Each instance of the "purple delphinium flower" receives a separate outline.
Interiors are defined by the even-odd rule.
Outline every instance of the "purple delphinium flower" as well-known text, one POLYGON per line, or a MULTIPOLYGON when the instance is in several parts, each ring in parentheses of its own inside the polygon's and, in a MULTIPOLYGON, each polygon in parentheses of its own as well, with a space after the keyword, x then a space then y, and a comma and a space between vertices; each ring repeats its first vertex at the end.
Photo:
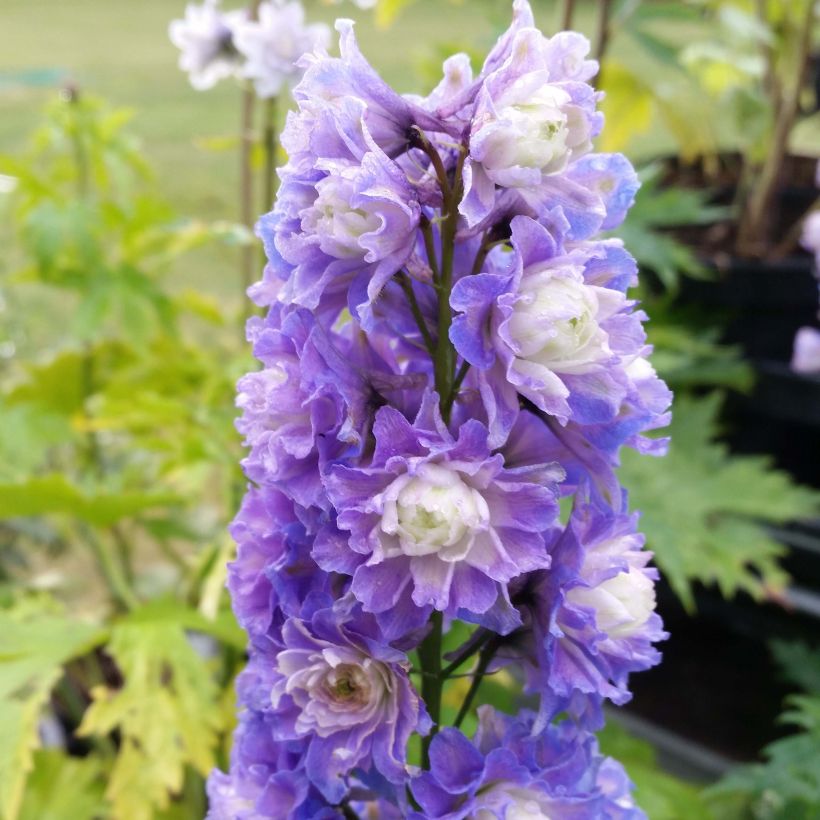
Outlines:
POLYGON ((249 451, 242 465, 252 484, 231 530, 239 548, 228 578, 235 614, 250 637, 249 660, 236 683, 242 711, 229 777, 216 772, 209 783, 213 818, 399 818, 638 817, 623 769, 598 753, 590 730, 600 725, 603 701, 625 702, 630 674, 658 662, 655 642, 665 637, 654 609, 654 573, 616 473, 622 446, 660 455, 666 440, 644 435, 667 424, 671 394, 650 365, 641 312, 627 295, 638 268, 619 240, 600 236, 620 224, 637 191, 638 179, 624 156, 590 151, 601 123, 586 40, 571 31, 546 39, 536 30, 527 0, 515 0, 513 22, 475 76, 464 54, 446 60, 443 79, 428 96, 400 96, 382 81, 357 49, 351 22, 339 22, 341 58, 331 58, 320 48, 299 61, 304 74, 282 138, 288 157, 275 206, 257 225, 268 259, 262 278, 248 293, 268 314, 248 321, 248 335, 262 369, 239 380, 239 427, 249 451), (525 689, 540 698, 540 711, 507 718, 484 708, 474 741, 443 725, 442 693, 453 674, 472 676, 456 724, 473 709, 483 675, 511 662, 522 667, 525 689), (476 626, 460 648, 442 658, 443 636, 457 619, 476 626), (559 523, 558 497, 571 501, 569 522, 559 523), (421 755, 409 754, 415 734, 421 755))
POLYGON ((265 320, 254 318, 249 324, 249 337, 254 345, 254 353, 266 367, 241 378, 238 384, 237 406, 243 411, 237 427, 250 451, 243 464, 246 473, 254 482, 287 485, 287 492, 302 506, 327 506, 320 482, 319 465, 356 449, 361 441, 361 433, 373 395, 364 374, 350 365, 355 353, 345 337, 319 326, 307 310, 288 310, 277 304, 265 320))
POLYGON ((278 299, 308 308, 332 322, 345 306, 367 326, 372 304, 386 284, 413 254, 421 207, 403 170, 386 155, 370 134, 366 122, 367 108, 360 99, 350 98, 290 116, 282 139, 290 154, 290 163, 281 171, 282 186, 272 220, 261 223, 262 237, 275 248, 271 274, 285 281, 278 299), (329 132, 324 143, 315 138, 318 119, 329 132))
POLYGON ((306 599, 315 594, 329 591, 331 577, 317 566, 310 554, 315 533, 320 526, 328 526, 318 509, 299 510, 292 500, 274 487, 263 486, 249 489, 230 531, 237 544, 237 558, 229 565, 228 584, 237 620, 253 639, 267 635, 278 610, 287 616, 298 616, 306 599))
POLYGON ((348 775, 359 769, 366 773, 373 769, 389 782, 401 784, 407 779, 406 750, 410 735, 416 731, 426 734, 431 723, 408 677, 408 656, 386 644, 373 616, 363 613, 349 596, 333 606, 318 609, 305 619, 289 618, 282 624, 279 636, 271 637, 271 644, 255 654, 245 679, 245 701, 270 711, 273 736, 276 741, 306 741, 304 764, 306 776, 328 800, 338 803, 348 790, 348 775))
POLYGON ((209 808, 206 820, 257 820, 261 818, 273 818, 281 820, 341 820, 341 812, 332 806, 310 782, 304 773, 305 741, 281 742, 274 740, 274 721, 272 715, 246 710, 240 717, 232 748, 230 775, 215 769, 210 775, 207 785, 209 808))
POLYGON ((501 252, 489 261, 490 271, 461 279, 452 290, 451 306, 462 313, 454 320, 450 334, 457 351, 480 372, 477 378, 496 442, 505 439, 518 415, 519 395, 563 425, 572 420, 584 425, 610 422, 617 417, 632 388, 628 365, 648 352, 641 324, 644 317, 625 296, 626 288, 635 281, 635 262, 615 240, 564 246, 545 228, 527 217, 516 217, 512 224, 512 254, 501 252))
POLYGON ((477 622, 500 599, 507 599, 506 585, 521 573, 550 566, 544 536, 556 523, 556 482, 563 476, 557 465, 536 465, 518 470, 505 470, 502 456, 491 454, 486 428, 475 420, 464 423, 455 439, 437 416, 437 410, 426 411, 436 398, 430 396, 414 425, 389 406, 379 409, 374 425, 375 449, 370 463, 360 467, 332 466, 324 481, 338 515, 336 526, 351 533, 340 557, 330 550, 321 550, 316 559, 326 570, 349 570, 351 556, 358 564, 353 573, 352 590, 368 611, 382 613, 394 608, 407 589, 418 608, 432 608, 477 622))
POLYGON ((602 817, 635 820, 645 817, 631 799, 631 784, 620 766, 598 752, 594 736, 566 721, 533 735, 534 714, 525 712, 514 718, 497 713, 489 705, 479 708, 479 727, 471 743, 457 729, 445 728, 433 740, 430 748, 431 770, 421 774, 411 782, 412 793, 423 811, 409 815, 416 820, 486 818, 572 818, 576 820, 597 820, 602 817))
POLYGON ((810 327, 804 327, 799 329, 795 337, 794 349, 791 366, 795 372, 803 374, 820 374, 820 330, 810 327))
POLYGON ((602 721, 598 707, 602 697, 620 705, 631 699, 628 685, 629 673, 646 670, 660 661, 660 654, 653 645, 667 637, 655 608, 656 570, 647 566, 653 554, 643 549, 644 537, 636 530, 637 516, 603 511, 593 505, 577 504, 570 521, 551 549, 552 569, 529 574, 512 591, 513 602, 522 611, 525 627, 511 635, 503 656, 518 658, 524 665, 529 690, 542 696, 542 720, 565 708, 599 727, 602 721))

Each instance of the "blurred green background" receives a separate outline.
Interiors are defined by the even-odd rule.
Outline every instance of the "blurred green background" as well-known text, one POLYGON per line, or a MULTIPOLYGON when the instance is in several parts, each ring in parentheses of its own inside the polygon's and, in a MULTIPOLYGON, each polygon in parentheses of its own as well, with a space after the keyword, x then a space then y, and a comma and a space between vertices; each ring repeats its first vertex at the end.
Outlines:
MULTIPOLYGON (((226 766, 234 717, 233 678, 243 664, 244 636, 235 624, 223 586, 232 546, 225 529, 244 490, 233 409, 234 380, 253 365, 241 333, 246 310, 239 261, 253 239, 239 221, 241 88, 230 80, 199 94, 178 69, 166 27, 185 7, 172 0, 2 0, 0 67, 0 737, 0 818, 6 820, 197 818, 204 815, 203 779, 214 765, 226 766)), ((594 38, 603 7, 609 10, 608 43, 602 73, 607 124, 600 148, 627 152, 645 183, 621 235, 643 267, 641 290, 658 368, 677 392, 672 451, 663 461, 625 455, 622 473, 664 577, 666 616, 675 626, 668 661, 703 662, 684 639, 723 621, 763 625, 744 651, 754 675, 782 678, 780 689, 761 691, 760 733, 735 749, 701 735, 662 743, 681 729, 678 702, 713 699, 718 706, 737 697, 723 678, 695 674, 695 689, 649 677, 627 720, 611 719, 601 743, 625 763, 650 818, 820 818, 820 665, 815 622, 797 604, 820 589, 816 566, 793 545, 816 537, 820 476, 816 469, 818 378, 790 373, 788 359, 795 326, 814 319, 818 305, 810 258, 796 244, 802 219, 816 197, 811 175, 820 149, 816 86, 817 19, 809 28, 806 66, 797 66, 809 1, 696 0, 575 2, 573 25, 594 38), (748 204, 771 169, 777 130, 795 102, 759 248, 740 242, 748 204), (760 290, 765 277, 742 272, 764 264, 777 293, 800 292, 794 303, 761 295, 743 307, 756 330, 744 336, 722 294, 760 290), (751 434, 776 424, 801 453, 751 434), (696 758, 720 754, 720 766, 683 766, 674 749, 696 758), (777 392, 778 413, 756 417, 768 390, 777 392), (783 406, 806 409, 785 427, 783 406), (783 707, 791 728, 776 728, 773 718, 783 707), (772 337, 771 350, 754 346, 772 337)), ((510 18, 507 0, 382 0, 374 13, 343 4, 306 3, 310 20, 355 17, 361 50, 398 90, 424 94, 437 82, 443 57, 462 49, 472 54, 474 69, 510 18)), ((483 697, 514 709, 518 683, 509 676, 486 682, 483 697)), ((542 0, 533 4, 542 30, 555 31, 568 3, 542 0)), ((712 652, 735 664, 729 630, 712 652)), ((464 690, 452 687, 446 707, 456 710, 464 690)), ((262 144, 253 153, 254 172, 262 175, 262 144)))

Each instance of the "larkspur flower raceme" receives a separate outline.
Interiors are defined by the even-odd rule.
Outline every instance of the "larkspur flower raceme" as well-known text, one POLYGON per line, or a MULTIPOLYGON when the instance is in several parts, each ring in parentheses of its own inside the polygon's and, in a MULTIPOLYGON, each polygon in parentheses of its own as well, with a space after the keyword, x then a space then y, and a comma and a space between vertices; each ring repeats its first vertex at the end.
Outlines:
MULTIPOLYGON (((595 153, 593 141, 602 127, 587 40, 569 31, 547 38, 536 29, 527 0, 515 0, 513 20, 475 76, 464 54, 446 60, 442 82, 427 96, 399 95, 380 79, 358 48, 350 21, 339 21, 341 57, 329 57, 321 46, 300 61, 301 78, 282 138, 287 158, 275 207, 257 224, 268 264, 249 294, 268 314, 248 321, 248 336, 261 367, 238 382, 239 429, 249 450, 242 465, 251 484, 231 530, 238 547, 227 578, 237 619, 249 636, 249 662, 236 683, 241 709, 229 773, 214 772, 208 784, 211 819, 448 818, 639 818, 624 769, 598 752, 593 732, 603 724, 602 704, 629 700, 629 676, 660 661, 655 644, 666 636, 655 608, 655 573, 616 471, 622 447, 660 456, 666 440, 646 434, 668 424, 671 395, 649 362, 643 315, 627 292, 637 280, 637 265, 619 240, 599 235, 620 225, 638 187, 636 175, 623 155, 595 153), (487 673, 512 665, 540 708, 511 717, 483 705, 471 740, 461 732, 487 673), (470 678, 452 725, 446 725, 441 696, 455 675, 470 678)), ((259 65, 280 59, 276 49, 257 53, 259 65)))

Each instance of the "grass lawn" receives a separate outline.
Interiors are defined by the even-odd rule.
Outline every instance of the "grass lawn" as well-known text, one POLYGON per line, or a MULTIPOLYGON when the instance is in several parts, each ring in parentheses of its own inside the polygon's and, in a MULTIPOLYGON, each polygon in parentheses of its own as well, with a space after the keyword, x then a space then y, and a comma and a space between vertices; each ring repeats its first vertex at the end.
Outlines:
MULTIPOLYGON (((3 0, 0 15, 4 46, 0 53, 0 153, 20 151, 30 130, 37 125, 41 107, 64 77, 117 106, 132 108, 136 114, 132 127, 141 137, 148 162, 156 169, 159 188, 182 215, 214 219, 236 219, 238 173, 236 151, 206 148, 236 134, 240 100, 238 85, 228 81, 205 93, 194 91, 176 65, 177 53, 167 38, 168 21, 184 12, 183 0, 3 0)), ((308 16, 330 22, 337 16, 355 17, 362 49, 388 81, 404 92, 431 88, 445 54, 468 47, 481 56, 510 19, 511 0, 468 0, 453 4, 435 0, 418 0, 400 13, 389 29, 376 29, 371 12, 363 12, 348 2, 333 6, 308 0, 308 16)), ((178 273, 187 285, 196 283, 222 298, 236 295, 236 252, 228 247, 192 255, 178 273)), ((554 0, 534 2, 540 24, 549 32, 555 25, 557 10, 554 0)), ((226 8, 237 4, 224 0, 226 8)))

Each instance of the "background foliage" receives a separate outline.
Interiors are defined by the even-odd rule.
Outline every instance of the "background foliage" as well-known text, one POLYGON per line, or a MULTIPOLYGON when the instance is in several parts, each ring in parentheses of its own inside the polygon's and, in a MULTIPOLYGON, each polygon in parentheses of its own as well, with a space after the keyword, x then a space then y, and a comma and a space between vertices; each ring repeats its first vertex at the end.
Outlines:
MULTIPOLYGON (((242 492, 239 443, 232 427, 234 381, 251 364, 241 336, 242 314, 237 250, 253 239, 235 223, 237 92, 229 84, 197 96, 175 70, 173 49, 165 40, 166 21, 182 9, 164 1, 67 3, 7 0, 3 10, 6 47, 0 59, 0 308, 0 813, 2 820, 195 818, 204 815, 203 778, 214 765, 224 765, 234 709, 231 683, 243 660, 244 640, 229 611, 223 585, 232 547, 225 528, 242 492), (93 88, 117 102, 109 106, 90 93, 93 88)), ((640 294, 651 317, 657 367, 677 391, 672 450, 664 461, 624 456, 623 472, 662 572, 687 608, 694 606, 693 584, 717 585, 722 594, 775 598, 788 582, 766 524, 817 515, 818 497, 758 457, 733 457, 719 441, 718 410, 726 390, 748 390, 753 377, 736 350, 717 344, 719 332, 679 316, 673 300, 683 278, 709 275, 690 248, 678 241, 673 229, 712 223, 731 214, 709 204, 709 193, 665 187, 659 165, 643 163, 643 190, 621 235, 649 275, 640 294)), ((705 160, 765 130, 766 104, 754 99, 755 60, 739 59, 770 36, 751 23, 751 3, 615 2, 612 36, 602 74, 607 97, 607 148, 645 159, 669 152, 705 160)), ((820 782, 810 762, 820 746, 820 691, 816 649, 782 645, 773 650, 801 694, 792 697, 783 716, 800 730, 766 749, 762 763, 739 770, 707 793, 659 772, 652 749, 610 721, 601 744, 625 762, 650 817, 814 817, 820 810, 820 782)), ((448 7, 448 28, 462 43, 442 43, 429 24, 439 8, 432 0, 387 1, 373 19, 346 5, 340 13, 360 17, 362 47, 402 91, 433 83, 442 54, 465 46, 479 57, 509 17, 508 3, 485 0, 448 7)), ((556 27, 558 3, 534 4, 545 31, 556 27)), ((509 699, 502 677, 484 683, 500 707, 509 699)), ((591 3, 578 3, 579 26, 592 31, 591 3)), ((336 10, 312 5, 312 14, 329 18, 336 10)), ((812 123, 795 131, 796 145, 806 138, 812 123)))

